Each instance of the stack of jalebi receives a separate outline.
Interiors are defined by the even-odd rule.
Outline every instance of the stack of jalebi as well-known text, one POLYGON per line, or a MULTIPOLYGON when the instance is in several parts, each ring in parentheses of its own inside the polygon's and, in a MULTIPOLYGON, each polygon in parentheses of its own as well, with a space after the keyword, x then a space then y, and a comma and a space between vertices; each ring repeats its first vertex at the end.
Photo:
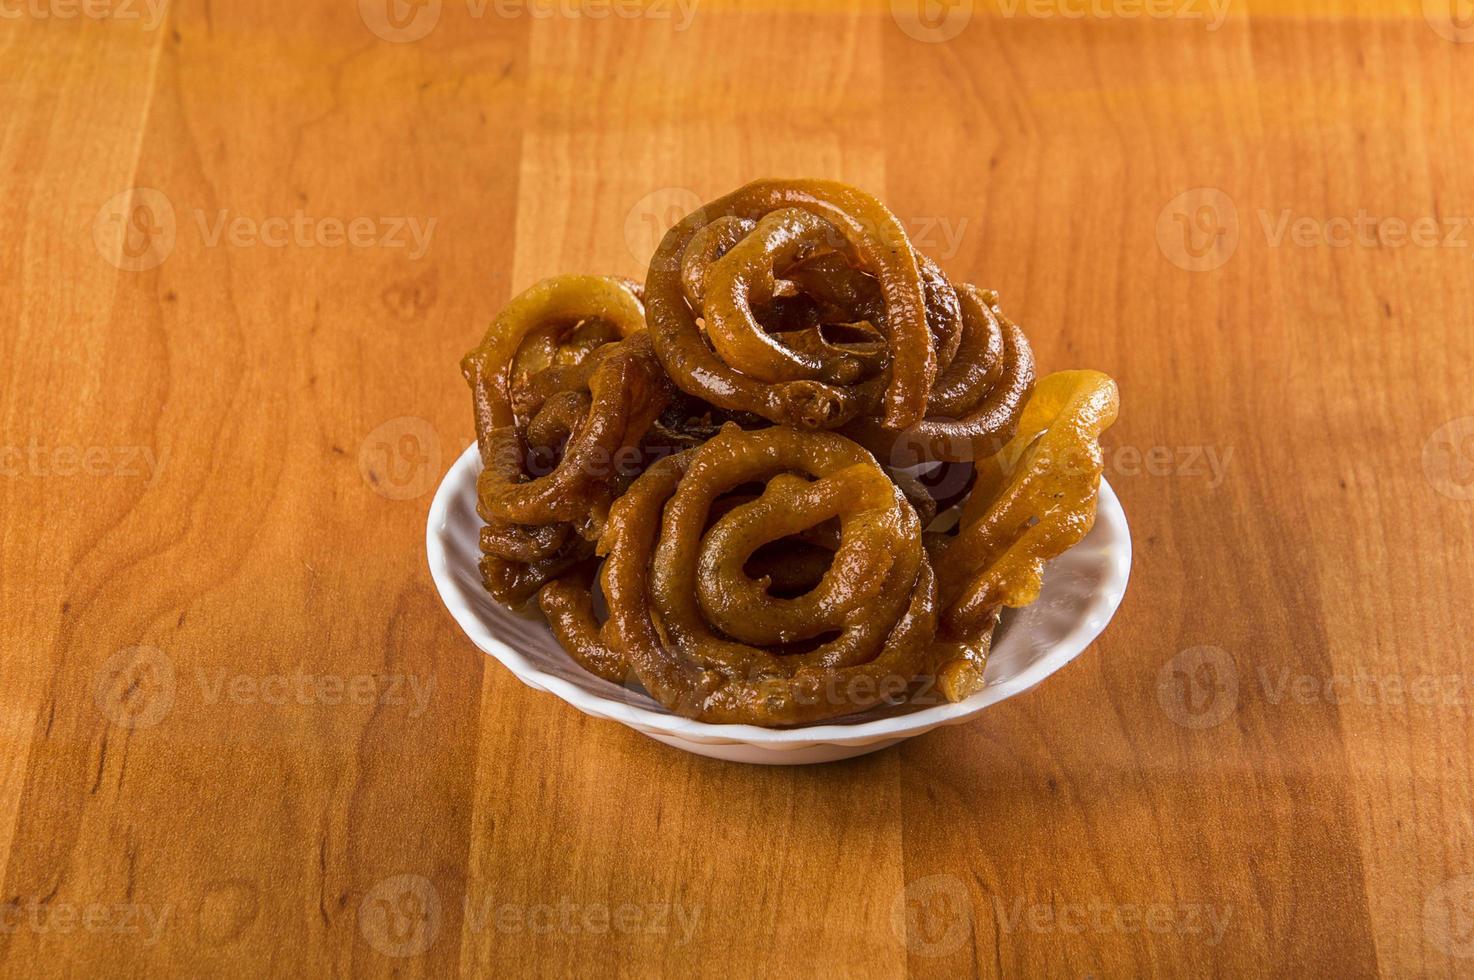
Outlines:
POLYGON ((483 582, 498 601, 522 609, 533 597, 565 651, 587 670, 615 683, 637 683, 670 711, 707 722, 786 726, 848 715, 934 691, 958 701, 983 687, 983 667, 1001 608, 1027 605, 1038 596, 1045 562, 1077 543, 1092 526, 1102 466, 1099 437, 1118 412, 1115 384, 1096 372, 1070 371, 1035 380, 1033 355, 1023 331, 1002 314, 996 293, 953 281, 913 247, 899 221, 871 195, 835 182, 763 180, 701 207, 668 231, 651 261, 644 286, 607 276, 565 276, 543 281, 513 300, 462 365, 472 390, 483 471, 478 484, 483 582), (975 468, 976 476, 965 495, 939 493, 922 469, 975 468))

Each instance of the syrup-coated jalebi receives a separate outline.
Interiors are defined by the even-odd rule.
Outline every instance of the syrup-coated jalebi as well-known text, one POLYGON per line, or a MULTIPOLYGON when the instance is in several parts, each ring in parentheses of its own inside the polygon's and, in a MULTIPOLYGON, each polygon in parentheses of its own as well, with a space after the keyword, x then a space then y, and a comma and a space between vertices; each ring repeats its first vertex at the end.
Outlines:
POLYGON ((923 419, 937 364, 918 259, 901 224, 875 197, 836 182, 763 180, 752 183, 691 213, 667 233, 652 260, 647 277, 648 313, 655 349, 670 378, 685 391, 727 410, 750 412, 780 424, 803 428, 831 428, 862 415, 877 414, 887 428, 901 429, 923 419), (864 296, 873 308, 866 318, 875 340, 884 342, 885 357, 826 342, 807 346, 785 343, 762 322, 787 300, 778 282, 791 268, 810 260, 825 262, 839 289, 854 269, 870 275, 880 296, 864 296))
POLYGON ((953 356, 947 359, 929 398, 926 419, 899 433, 886 429, 871 418, 857 418, 843 430, 894 467, 939 460, 958 462, 984 459, 996 453, 1011 437, 1034 383, 1034 359, 1024 332, 1001 313, 996 293, 965 283, 954 292, 960 306, 960 342, 953 356))
POLYGON ((1002 314, 996 293, 954 281, 910 244, 899 221, 869 194, 834 182, 762 180, 702 207, 669 231, 651 262, 646 286, 606 276, 565 276, 542 281, 513 300, 462 365, 472 390, 482 471, 478 484, 483 580, 494 598, 519 608, 533 596, 560 644, 585 670, 616 683, 639 684, 668 709, 705 722, 782 726, 840 717, 931 691, 956 701, 978 691, 1000 611, 1038 598, 1044 563, 1079 541, 1092 526, 1102 466, 1098 438, 1118 413, 1115 383, 1093 371, 1070 371, 1035 380, 1034 357, 1022 330, 1002 314), (960 499, 960 518, 948 532, 946 522, 960 499))
POLYGON ((642 475, 616 503, 598 550, 606 556, 603 574, 613 640, 648 691, 673 711, 705 721, 784 725, 846 714, 901 695, 923 666, 935 626, 935 581, 923 547, 921 525, 911 505, 868 453, 840 435, 778 427, 746 432, 729 425, 702 446, 662 460, 642 475), (837 519, 840 529, 830 565, 813 588, 791 599, 772 594, 768 578, 753 578, 745 566, 761 547, 837 519), (762 487, 756 495, 711 519, 722 495, 755 483, 762 487))
POLYGON ((1098 437, 1117 417, 1119 403, 1116 385, 1109 377, 1094 371, 1066 371, 1042 378, 1025 408, 1014 439, 996 455, 978 464, 977 480, 962 508, 956 536, 934 541, 931 550, 938 577, 942 615, 939 633, 944 640, 967 644, 990 632, 1002 607, 1023 607, 1039 596, 1045 563, 1080 541, 1093 526, 1103 459, 1098 437))
POLYGON ((669 386, 651 350, 637 285, 616 279, 592 276, 565 276, 542 281, 513 300, 492 325, 481 345, 464 359, 462 368, 472 388, 479 448, 484 468, 478 480, 478 510, 486 525, 482 532, 483 574, 488 588, 502 601, 522 602, 544 583, 588 556, 612 500, 642 468, 639 444, 669 400, 669 386))
POLYGON ((966 284, 958 290, 933 261, 913 251, 898 220, 875 199, 844 185, 818 181, 758 181, 696 211, 667 233, 648 270, 649 314, 656 351, 676 385, 715 404, 801 428, 839 427, 885 459, 966 461, 990 455, 1008 440, 1033 381, 1033 359, 1023 332, 1000 316, 996 296, 966 284))

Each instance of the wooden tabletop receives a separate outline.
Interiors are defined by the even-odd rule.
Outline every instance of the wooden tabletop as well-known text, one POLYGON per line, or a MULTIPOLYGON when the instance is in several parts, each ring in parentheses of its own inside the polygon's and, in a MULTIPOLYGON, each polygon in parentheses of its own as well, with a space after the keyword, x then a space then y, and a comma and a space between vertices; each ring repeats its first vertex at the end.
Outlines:
POLYGON ((1474 328, 1473 19, 1466 0, 1328 5, 1187 0, 952 0, 946 5, 633 0, 260 0, 5 0, 0 3, 0 467, 0 606, 6 678, 0 698, 0 957, 5 975, 129 975, 1128 976, 1142 974, 1469 975, 1474 972, 1474 624, 1474 328), (1103 638, 1054 678, 967 723, 850 762, 807 768, 744 767, 686 755, 528 689, 464 638, 432 588, 422 544, 431 490, 474 433, 458 361, 510 295, 549 273, 641 273, 660 231, 698 203, 760 175, 837 177, 877 192, 951 274, 999 289, 1047 368, 1094 367, 1119 379, 1124 412, 1108 436, 1107 475, 1125 503, 1136 547, 1130 594, 1103 638))

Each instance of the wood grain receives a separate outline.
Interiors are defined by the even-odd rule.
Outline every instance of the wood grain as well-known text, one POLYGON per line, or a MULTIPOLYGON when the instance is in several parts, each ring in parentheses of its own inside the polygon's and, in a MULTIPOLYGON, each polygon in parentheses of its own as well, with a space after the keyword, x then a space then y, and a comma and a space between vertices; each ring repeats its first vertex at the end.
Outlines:
POLYGON ((1474 975, 1473 535, 1474 185, 1467 163, 1474 39, 1459 4, 1233 2, 1219 24, 1205 2, 1133 18, 1128 0, 953 3, 918 21, 905 3, 552 5, 400 4, 306 2, 127 4, 100 18, 38 0, 0 18, 0 263, 0 612, 7 679, 0 697, 0 960, 7 975, 800 975, 1474 975), (695 203, 763 174, 833 176, 877 191, 948 271, 1000 290, 1046 367, 1095 366, 1120 380, 1125 411, 1109 438, 1108 473, 1131 518, 1136 556, 1127 603, 1095 648, 1038 689, 954 727, 848 763, 808 769, 747 768, 684 755, 526 689, 462 637, 434 594, 421 549, 428 492, 473 434, 457 360, 511 293, 555 271, 640 273, 660 229, 695 203), (1437 242, 1394 230, 1433 221, 1437 242))

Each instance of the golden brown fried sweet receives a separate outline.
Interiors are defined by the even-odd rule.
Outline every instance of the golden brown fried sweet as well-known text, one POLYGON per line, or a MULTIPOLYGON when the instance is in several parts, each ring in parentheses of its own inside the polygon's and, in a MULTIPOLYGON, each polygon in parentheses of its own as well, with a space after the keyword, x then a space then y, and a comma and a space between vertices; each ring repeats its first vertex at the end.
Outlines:
POLYGON ((592 545, 575 535, 556 552, 545 557, 528 560, 509 559, 492 552, 484 552, 480 563, 483 585, 494 599, 510 608, 518 609, 532 599, 545 584, 563 575, 592 555, 592 545))
POLYGON ((538 593, 539 605, 555 637, 574 660, 591 673, 617 683, 624 682, 629 672, 625 659, 609 645, 604 636, 604 629, 595 617, 593 605, 593 584, 597 565, 592 562, 585 562, 561 577, 544 585, 538 593))
POLYGON ((969 635, 961 639, 937 638, 929 651, 930 674, 934 679, 935 689, 949 702, 958 702, 984 688, 984 671, 991 649, 1000 611, 996 610, 970 631, 969 635))
POLYGON ((834 427, 861 415, 878 413, 885 428, 900 429, 923 419, 938 360, 919 261, 899 221, 876 199, 853 187, 829 181, 760 180, 701 208, 667 232, 652 260, 647 278, 648 317, 656 352, 674 383, 685 391, 727 410, 753 413, 775 422, 806 429, 834 427), (824 298, 845 310, 844 317, 866 321, 885 349, 883 374, 876 350, 849 350, 811 335, 808 342, 784 343, 782 326, 814 330, 821 322, 806 323, 804 310, 781 310, 804 284, 804 275, 778 281, 811 260, 829 264, 809 268, 809 280, 824 280, 835 293, 824 298))
POLYGON ((956 701, 978 691, 1001 609, 1036 599, 1044 563, 1078 541, 1092 525, 1102 462, 1097 438, 1117 415, 1115 383, 1092 371, 1064 372, 1035 383, 1034 359, 1024 332, 1000 313, 996 293, 952 282, 934 262, 914 251, 896 217, 865 192, 835 182, 762 180, 706 205, 669 230, 650 265, 647 308, 641 285, 609 277, 565 276, 543 281, 512 300, 462 366, 472 390, 482 470, 478 483, 483 582, 494 597, 512 606, 536 600, 559 643, 585 670, 620 684, 635 678, 668 709, 701 721, 781 726, 843 716, 930 689, 956 701), (961 521, 951 534, 923 530, 961 498, 961 521), (609 617, 595 615, 595 581, 603 584, 609 617))
POLYGON ((1049 375, 1039 382, 1024 411, 1013 440, 996 456, 978 464, 978 478, 963 508, 957 536, 934 545, 931 553, 937 570, 942 614, 940 633, 943 639, 967 643, 991 630, 1001 606, 1023 607, 1038 598, 1045 563, 1080 541, 1094 524, 1097 494, 1103 467, 1099 436, 1117 417, 1119 401, 1115 382, 1094 371, 1068 371, 1049 375))
POLYGON ((925 662, 935 625, 934 579, 922 545, 920 523, 913 508, 867 452, 839 435, 777 427, 747 433, 729 425, 702 446, 664 459, 647 470, 615 505, 599 547, 610 617, 607 632, 648 691, 672 711, 708 722, 787 725, 847 714, 902 694, 925 662), (829 566, 813 587, 797 596, 776 595, 769 577, 752 578, 747 564, 762 548, 830 522, 837 519, 840 530, 829 566), (762 485, 759 493, 728 508, 718 507, 723 494, 753 484, 762 485))
POLYGON ((1022 330, 1001 314, 996 293, 965 283, 954 291, 960 307, 961 330, 955 354, 945 362, 928 402, 926 419, 900 432, 890 431, 871 418, 856 418, 842 430, 892 466, 908 466, 927 461, 962 462, 990 457, 1008 442, 1034 384, 1035 372, 1032 350, 1022 330))
POLYGON ((495 464, 484 468, 478 486, 483 509, 497 519, 530 526, 566 520, 581 525, 592 519, 596 528, 618 488, 642 469, 639 444, 665 405, 668 390, 644 331, 594 349, 577 366, 560 372, 559 388, 531 403, 525 425, 508 427, 492 434, 490 441, 495 464))
POLYGON ((513 300, 492 325, 481 345, 465 357, 461 367, 471 387, 483 471, 478 479, 478 511, 487 524, 482 534, 483 579, 498 600, 518 605, 532 596, 543 584, 589 556, 611 501, 644 465, 640 443, 669 400, 670 388, 650 347, 637 286, 627 281, 598 276, 566 276, 542 281, 513 300))

